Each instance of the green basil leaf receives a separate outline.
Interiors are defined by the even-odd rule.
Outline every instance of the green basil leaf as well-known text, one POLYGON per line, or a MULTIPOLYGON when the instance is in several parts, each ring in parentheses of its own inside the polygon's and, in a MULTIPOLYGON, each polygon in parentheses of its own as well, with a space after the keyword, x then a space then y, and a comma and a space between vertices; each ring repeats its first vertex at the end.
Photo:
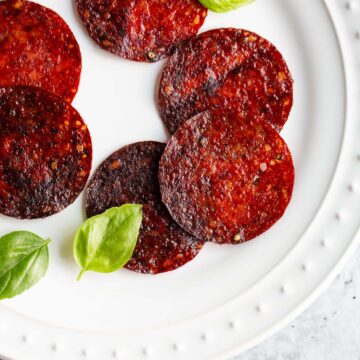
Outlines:
POLYGON ((0 278, 0 294, 4 291, 8 284, 11 278, 11 272, 9 271, 0 278))
POLYGON ((256 0, 199 0, 202 5, 215 12, 225 12, 233 10, 241 6, 243 6, 251 3, 256 0))
POLYGON ((142 219, 142 205, 132 204, 127 204, 120 207, 112 208, 99 215, 90 218, 83 223, 78 230, 75 236, 73 246, 73 251, 76 262, 80 265, 82 269, 78 277, 78 281, 86 271, 92 271, 104 273, 114 272, 125 265, 131 257, 135 248, 138 237, 142 219))
POLYGON ((33 233, 25 231, 17 231, 8 234, 0 238, 0 299, 11 298, 20 294, 34 285, 47 273, 49 258, 48 245, 51 240, 45 240, 33 233))

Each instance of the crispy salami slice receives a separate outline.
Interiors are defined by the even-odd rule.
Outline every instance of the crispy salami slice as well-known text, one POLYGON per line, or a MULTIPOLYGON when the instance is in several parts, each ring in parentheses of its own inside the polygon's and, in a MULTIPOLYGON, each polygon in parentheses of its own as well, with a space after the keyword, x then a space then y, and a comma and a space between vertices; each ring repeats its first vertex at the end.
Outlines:
POLYGON ((56 95, 40 88, 19 86, 13 87, 0 88, 0 213, 16 218, 29 219, 46 217, 62 210, 72 203, 77 197, 84 187, 90 172, 92 156, 92 146, 89 131, 78 113, 72 106, 56 95))
POLYGON ((171 54, 177 45, 183 41, 197 34, 205 19, 208 11, 196 0, 169 0, 165 1, 153 0, 76 0, 79 14, 90 36, 104 49, 124 58, 137 61, 155 62, 171 54))
POLYGON ((41 87, 57 94, 70 102, 76 94, 79 84, 81 69, 81 56, 79 46, 71 30, 61 17, 50 9, 30 1, 20 0, 8 0, 0 2, 0 86, 28 85, 41 87))
POLYGON ((173 221, 161 200, 158 179, 158 165, 165 145, 160 143, 150 141, 133 144, 125 147, 114 153, 100 165, 89 184, 87 192, 86 212, 89 217, 103 212, 109 208, 127 203, 136 203, 143 204, 143 220, 137 245, 132 258, 125 267, 136 272, 155 274, 173 270, 192 260, 199 252, 204 244, 187 233, 173 221))
POLYGON ((283 214, 291 199, 294 181, 294 168, 290 152, 280 135, 267 122, 244 118, 239 114, 226 114, 205 112, 197 115, 185 123, 171 138, 165 150, 160 163, 159 177, 162 199, 176 222, 193 236, 222 244, 227 243, 236 244, 252 239, 270 228, 283 214))
POLYGON ((161 116, 170 132, 174 133, 181 124, 194 115, 212 108, 222 108, 243 113, 243 117, 262 119, 271 124, 279 131, 286 122, 293 103, 293 81, 288 68, 281 54, 271 43, 258 35, 249 31, 230 28, 223 28, 209 31, 201 34, 178 47, 170 59, 163 72, 159 92, 159 104, 161 116))

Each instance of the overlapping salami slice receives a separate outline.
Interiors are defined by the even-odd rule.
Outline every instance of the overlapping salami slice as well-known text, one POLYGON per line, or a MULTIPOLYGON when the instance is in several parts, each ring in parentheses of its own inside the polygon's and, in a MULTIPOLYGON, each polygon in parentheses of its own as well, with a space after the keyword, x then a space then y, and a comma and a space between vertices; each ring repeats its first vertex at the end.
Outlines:
POLYGON ((196 34, 203 23, 208 11, 196 0, 169 0, 165 1, 153 0, 76 0, 79 14, 90 36, 104 49, 124 58, 137 61, 155 62, 171 54, 177 45, 196 34))
POLYGON ((0 88, 0 213, 10 216, 23 219, 29 219, 45 217, 61 211, 75 200, 84 187, 90 172, 92 156, 92 146, 89 131, 78 113, 72 106, 56 95, 40 88, 19 86, 13 87, 0 88))
POLYGON ((184 231, 170 216, 166 208, 161 201, 158 179, 158 165, 165 145, 157 142, 142 142, 127 146, 114 153, 100 165, 89 184, 87 192, 86 212, 89 217, 103 212, 109 208, 127 203, 136 203, 143 204, 143 219, 139 237, 133 256, 126 266, 129 269, 137 272, 155 274, 176 269, 193 259, 199 252, 204 244, 184 231))
POLYGON ((0 86, 28 85, 41 87, 57 94, 70 102, 76 94, 79 84, 81 69, 81 54, 76 40, 70 29, 61 17, 51 10, 34 2, 23 0, 6 0, 0 2, 0 86))
POLYGON ((174 133, 181 124, 192 116, 212 108, 222 108, 244 113, 242 117, 262 119, 272 125, 279 131, 286 122, 293 103, 293 81, 288 68, 281 54, 271 43, 260 36, 249 31, 230 28, 213 30, 203 33, 179 46, 171 57, 163 72, 159 92, 159 104, 161 116, 170 132, 174 133))
POLYGON ((222 244, 227 243, 236 244, 252 239, 270 228, 283 214, 291 199, 294 181, 294 169, 291 155, 285 143, 272 126, 261 120, 243 118, 241 114, 215 113, 205 112, 195 116, 180 127, 170 140, 164 152, 160 163, 159 176, 162 199, 174 219, 189 233, 199 238, 222 244))

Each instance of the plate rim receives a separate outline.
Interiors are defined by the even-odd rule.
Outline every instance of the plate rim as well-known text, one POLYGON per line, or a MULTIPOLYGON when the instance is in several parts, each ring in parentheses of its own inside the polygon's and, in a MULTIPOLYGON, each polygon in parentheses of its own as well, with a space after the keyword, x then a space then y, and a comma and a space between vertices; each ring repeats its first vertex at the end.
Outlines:
MULTIPOLYGON (((247 343, 242 344, 229 350, 225 353, 214 357, 213 360, 227 360, 233 357, 238 356, 258 345, 272 336, 285 327, 313 304, 328 288, 345 266, 360 244, 360 226, 359 223, 351 240, 347 247, 326 277, 324 277, 319 286, 313 290, 311 294, 303 299, 302 303, 296 307, 286 316, 247 343)), ((322 0, 332 23, 335 33, 338 45, 341 51, 341 57, 343 70, 345 77, 346 102, 348 100, 350 77, 349 72, 349 68, 346 64, 346 59, 348 55, 350 47, 353 47, 354 41, 349 41, 348 34, 345 34, 344 29, 339 30, 339 20, 336 20, 335 11, 336 13, 335 5, 331 2, 336 0, 322 0)), ((345 152, 344 148, 345 138, 345 133, 342 138, 342 142, 338 160, 333 178, 328 188, 328 190, 322 202, 311 223, 314 222, 324 203, 334 185, 339 169, 339 163, 341 162, 345 152)), ((343 3, 343 10, 348 12, 347 16, 358 9, 357 4, 352 0, 348 0, 343 3)), ((344 134, 348 129, 349 116, 347 111, 348 103, 345 110, 345 124, 344 134)), ((356 26, 353 40, 360 40, 360 31, 356 31, 356 26)), ((357 155, 357 160, 360 161, 360 155, 357 155)), ((343 18, 342 22, 347 21, 343 18)), ((355 191, 350 188, 349 191, 355 191)))
MULTIPOLYGON (((357 220, 357 224, 351 240, 334 265, 331 270, 310 293, 309 295, 301 298, 301 303, 285 316, 277 321, 273 326, 268 328, 249 341, 234 347, 225 352, 214 356, 212 359, 225 360, 233 356, 239 355, 245 351, 258 344, 279 330, 291 321, 309 306, 328 286, 343 267, 354 251, 360 242, 360 236, 359 221, 357 220)), ((351 73, 354 69, 350 70, 347 64, 347 60, 354 48, 356 39, 360 40, 360 35, 355 36, 354 31, 354 27, 350 18, 357 8, 352 5, 354 1, 350 0, 343 2, 336 0, 320 0, 325 6, 331 19, 341 53, 342 64, 345 77, 345 90, 347 93, 345 97, 347 104, 346 109, 346 120, 344 132, 349 133, 349 113, 347 112, 349 90, 351 73), (354 39, 350 38, 349 33, 354 34, 354 39), (341 5, 342 12, 336 8, 341 5), (342 24, 341 29, 339 26, 340 20, 342 24), (346 22, 346 29, 342 27, 346 22)), ((348 160, 345 145, 345 140, 346 134, 344 134, 337 164, 334 172, 334 176, 329 186, 328 191, 311 223, 313 223, 324 203, 330 192, 335 191, 334 188, 339 171, 339 166, 344 163, 344 160, 348 160)), ((6 354, 6 344, 3 356, 11 358, 9 350, 6 354)), ((87 357, 86 352, 79 352, 78 356, 87 357)), ((360 163, 360 153, 357 153, 358 158, 354 160, 360 163)), ((22 339, 23 343, 29 340, 22 339)), ((360 45, 359 40, 356 45, 360 45)), ((61 359, 61 354, 57 353, 61 359)), ((354 155, 350 152, 351 157, 354 155)))

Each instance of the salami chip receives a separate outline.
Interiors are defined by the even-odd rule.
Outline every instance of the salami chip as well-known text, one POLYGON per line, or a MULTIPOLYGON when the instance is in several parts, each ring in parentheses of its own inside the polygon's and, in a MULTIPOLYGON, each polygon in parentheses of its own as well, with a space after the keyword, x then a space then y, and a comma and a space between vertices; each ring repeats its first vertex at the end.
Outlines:
POLYGON ((76 0, 79 14, 90 36, 104 49, 126 59, 151 62, 157 61, 171 54, 177 45, 183 41, 197 34, 205 19, 208 11, 196 0, 168 0, 164 1, 154 0, 76 0))
POLYGON ((62 210, 73 202, 82 190, 90 173, 92 156, 92 146, 89 131, 78 113, 72 106, 56 95, 40 88, 20 86, 0 88, 0 213, 10 216, 23 219, 29 219, 46 217, 62 210))
POLYGON ((41 87, 57 94, 70 102, 76 94, 79 84, 81 69, 81 56, 79 47, 75 38, 68 26, 61 17, 51 10, 33 2, 22 0, 7 0, 0 2, 0 86, 28 85, 41 87))
POLYGON ((88 186, 86 208, 86 212, 89 217, 103 212, 109 208, 127 203, 136 203, 143 204, 143 218, 138 241, 133 256, 126 266, 129 269, 137 272, 155 274, 173 270, 192 260, 199 252, 204 244, 188 234, 173 221, 166 208, 161 201, 158 179, 158 165, 165 145, 157 142, 142 142, 127 146, 114 153, 100 165, 88 186))
POLYGON ((163 72, 159 92, 159 104, 161 116, 170 132, 174 133, 181 124, 192 116, 209 109, 225 109, 243 113, 243 117, 262 119, 271 124, 279 131, 287 121, 293 102, 293 81, 288 68, 281 54, 271 43, 258 35, 249 31, 230 28, 212 30, 201 34, 178 47, 170 59, 163 72))
POLYGON ((294 169, 291 155, 284 141, 272 127, 263 121, 244 118, 239 114, 226 114, 205 112, 197 115, 180 127, 170 140, 161 159, 159 175, 162 199, 176 222, 193 236, 222 244, 227 243, 236 244, 252 239, 267 230, 283 215, 292 195, 294 180, 294 169))

